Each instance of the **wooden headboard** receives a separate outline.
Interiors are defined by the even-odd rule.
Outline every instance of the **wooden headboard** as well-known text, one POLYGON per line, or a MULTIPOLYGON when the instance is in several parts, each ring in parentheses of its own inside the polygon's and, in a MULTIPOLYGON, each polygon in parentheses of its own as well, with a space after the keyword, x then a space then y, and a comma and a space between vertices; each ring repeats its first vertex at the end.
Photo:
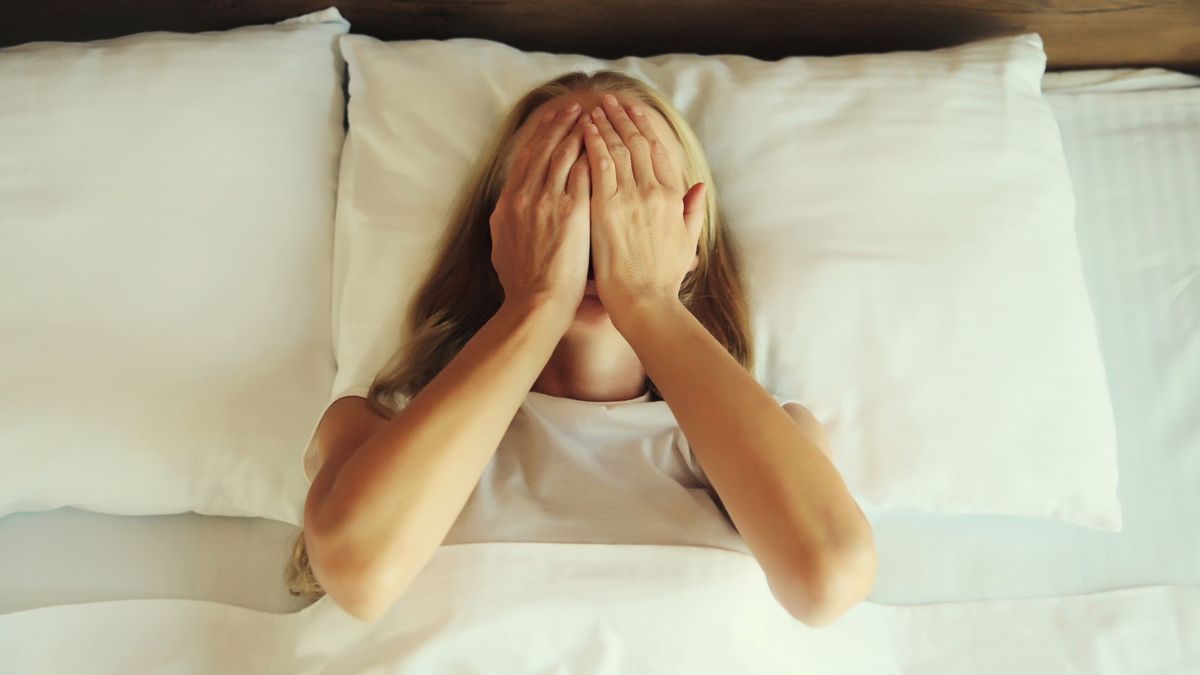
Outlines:
POLYGON ((611 57, 679 52, 744 54, 770 60, 791 55, 826 55, 944 47, 986 37, 1030 31, 1042 34, 1052 69, 1129 66, 1158 66, 1200 73, 1200 0, 835 0, 340 0, 28 0, 11 4, 0 27, 0 47, 36 40, 91 40, 153 30, 188 31, 218 30, 281 20, 334 5, 350 21, 352 32, 388 39, 473 37, 500 41, 521 49, 611 57))

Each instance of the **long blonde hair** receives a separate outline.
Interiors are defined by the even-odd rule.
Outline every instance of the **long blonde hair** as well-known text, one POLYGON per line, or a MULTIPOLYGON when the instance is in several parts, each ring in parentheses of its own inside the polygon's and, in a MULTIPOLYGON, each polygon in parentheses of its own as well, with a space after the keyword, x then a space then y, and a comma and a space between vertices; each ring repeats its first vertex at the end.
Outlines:
MULTIPOLYGON (((703 150, 691 127, 665 98, 643 81, 621 72, 602 70, 594 73, 570 72, 534 88, 517 101, 497 131, 472 179, 468 182, 440 246, 440 251, 409 307, 404 331, 409 337, 374 378, 366 398, 374 410, 389 420, 403 406, 398 400, 413 397, 449 363, 472 336, 491 318, 503 302, 503 288, 490 262, 492 247, 489 219, 503 187, 513 155, 515 134, 532 111, 547 101, 577 89, 620 94, 658 111, 672 128, 683 147, 687 187, 703 181, 706 216, 698 242, 699 265, 682 280, 679 296, 682 303, 746 370, 753 369, 753 356, 747 304, 735 243, 723 225, 717 199, 717 191, 703 150)), ((315 600, 325 594, 310 567, 302 530, 296 539, 285 578, 290 593, 315 600)), ((663 399, 649 376, 645 382, 653 400, 663 399)))

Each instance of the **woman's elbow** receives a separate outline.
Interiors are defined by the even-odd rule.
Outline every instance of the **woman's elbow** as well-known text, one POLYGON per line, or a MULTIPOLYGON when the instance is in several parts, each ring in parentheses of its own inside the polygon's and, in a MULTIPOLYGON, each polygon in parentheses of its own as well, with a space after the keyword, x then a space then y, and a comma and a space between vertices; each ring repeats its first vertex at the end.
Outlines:
POLYGON ((808 566, 806 571, 798 575, 793 586, 794 590, 784 608, 796 619, 813 628, 823 627, 832 623, 869 596, 874 584, 879 560, 873 540, 869 537, 860 544, 840 554, 831 554, 820 564, 808 566))
POLYGON ((331 599, 347 614, 363 622, 374 623, 388 613, 391 608, 403 595, 405 588, 399 585, 394 577, 386 578, 380 575, 369 575, 350 573, 336 573, 331 575, 334 580, 326 590, 331 599))
POLYGON ((385 574, 380 572, 377 564, 363 560, 360 556, 350 554, 344 549, 331 549, 328 541, 306 531, 306 536, 310 537, 309 548, 309 561, 315 575, 329 598, 347 614, 361 621, 373 623, 383 616, 403 593, 407 582, 392 570, 385 574))

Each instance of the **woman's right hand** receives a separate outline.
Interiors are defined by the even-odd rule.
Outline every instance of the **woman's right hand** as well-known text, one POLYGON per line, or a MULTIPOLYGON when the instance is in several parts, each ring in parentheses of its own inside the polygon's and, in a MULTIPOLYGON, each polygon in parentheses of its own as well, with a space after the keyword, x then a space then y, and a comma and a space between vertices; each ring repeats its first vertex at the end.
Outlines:
POLYGON ((578 104, 552 104, 547 114, 553 114, 549 119, 543 117, 518 149, 504 187, 489 221, 492 241, 492 262, 505 293, 505 303, 550 300, 558 302, 572 318, 582 300, 587 280, 590 252, 590 184, 587 159, 583 149, 583 131, 578 104))

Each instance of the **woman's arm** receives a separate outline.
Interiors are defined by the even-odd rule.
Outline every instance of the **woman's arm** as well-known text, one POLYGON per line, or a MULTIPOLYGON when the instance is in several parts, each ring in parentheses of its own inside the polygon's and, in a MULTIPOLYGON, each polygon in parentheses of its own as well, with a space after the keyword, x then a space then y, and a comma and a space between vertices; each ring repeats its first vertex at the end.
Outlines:
POLYGON ((311 564, 319 580, 347 612, 370 622, 385 613, 434 554, 461 511, 525 397, 574 316, 558 298, 504 304, 449 363, 383 427, 342 462, 326 462, 312 482, 305 507, 305 535, 311 564))
POLYGON ((582 127, 577 125, 578 106, 551 106, 521 128, 532 130, 521 143, 488 223, 492 245, 491 261, 504 292, 502 306, 427 385, 381 430, 373 434, 345 460, 323 466, 313 481, 305 506, 306 542, 313 571, 345 610, 370 621, 386 612, 435 553, 465 505, 523 401, 572 321, 583 297, 588 259, 588 165, 580 158, 582 127))
POLYGON ((726 508, 732 521, 764 570, 773 594, 794 617, 813 627, 828 624, 870 593, 878 561, 870 524, 817 439, 784 410, 677 299, 651 299, 610 312, 614 324, 630 344, 674 414, 695 455, 726 508))

